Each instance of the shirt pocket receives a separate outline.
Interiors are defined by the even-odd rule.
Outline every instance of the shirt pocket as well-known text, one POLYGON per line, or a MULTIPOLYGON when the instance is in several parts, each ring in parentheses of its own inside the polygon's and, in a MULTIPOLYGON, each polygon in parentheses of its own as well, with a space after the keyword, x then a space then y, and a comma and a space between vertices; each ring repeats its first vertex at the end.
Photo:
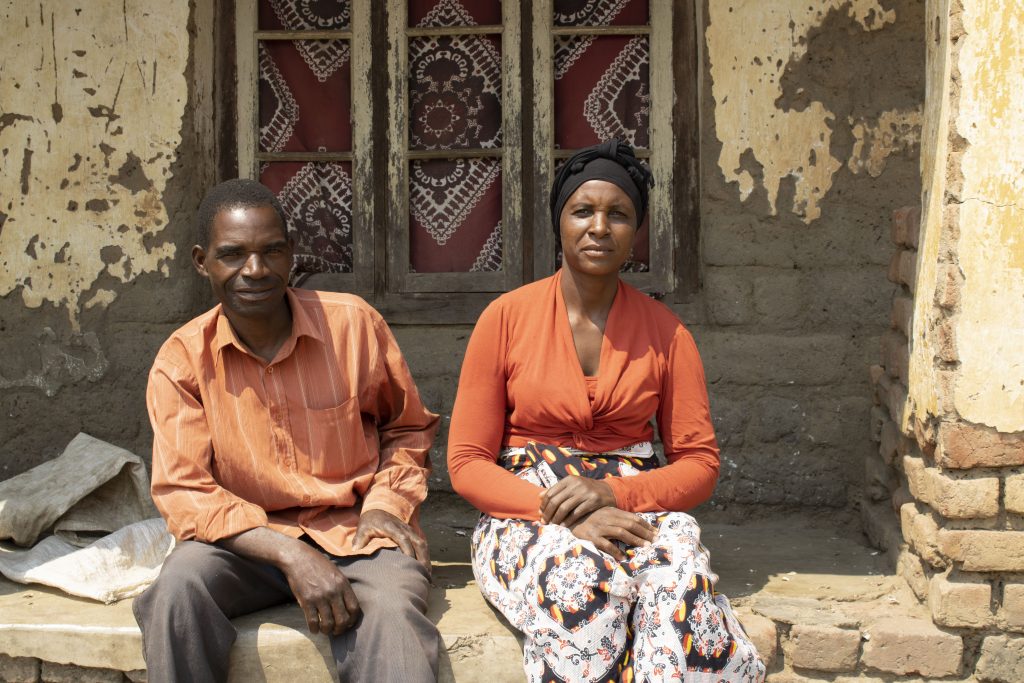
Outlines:
POLYGON ((311 474, 326 479, 350 479, 364 473, 368 468, 371 472, 375 470, 371 462, 374 458, 367 447, 358 399, 354 397, 337 406, 323 409, 309 409, 308 414, 308 454, 311 474))

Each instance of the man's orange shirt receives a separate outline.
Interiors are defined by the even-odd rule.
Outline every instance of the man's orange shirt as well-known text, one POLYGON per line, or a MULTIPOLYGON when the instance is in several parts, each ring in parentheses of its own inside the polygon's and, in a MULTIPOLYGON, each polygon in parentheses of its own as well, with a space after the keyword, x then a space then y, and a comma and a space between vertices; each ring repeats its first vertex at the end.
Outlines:
POLYGON ((147 402, 154 433, 152 490, 154 501, 177 539, 213 542, 264 525, 293 537, 306 533, 324 549, 335 555, 367 554, 395 543, 376 538, 357 554, 351 549, 361 510, 380 509, 418 527, 417 510, 427 493, 428 455, 439 419, 424 407, 396 342, 380 315, 358 296, 289 289, 287 295, 292 314, 293 332, 270 364, 251 353, 239 339, 219 305, 176 331, 159 351, 149 377, 147 402))

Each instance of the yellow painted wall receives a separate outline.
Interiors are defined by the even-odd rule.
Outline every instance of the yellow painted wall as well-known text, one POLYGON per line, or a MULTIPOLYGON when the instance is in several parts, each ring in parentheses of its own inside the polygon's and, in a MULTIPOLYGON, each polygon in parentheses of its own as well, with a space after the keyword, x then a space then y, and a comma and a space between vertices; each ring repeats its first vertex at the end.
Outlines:
POLYGON ((1024 431, 1024 181, 1024 3, 1020 0, 965 0, 961 18, 963 33, 951 55, 949 0, 929 0, 929 65, 922 158, 924 194, 923 233, 919 252, 909 394, 912 407, 920 419, 954 410, 962 419, 1006 432, 1024 431), (933 303, 942 260, 958 267, 963 279, 954 332, 959 365, 941 372, 936 368, 936 326, 946 314, 933 303), (962 141, 951 154, 949 136, 962 141))
POLYGON ((142 273, 157 271, 167 274, 167 262, 175 254, 175 244, 159 239, 169 220, 162 197, 181 138, 182 117, 189 96, 185 77, 191 43, 186 29, 190 9, 187 0, 96 0, 85 2, 3 0, 0 6, 0 210, 5 216, 0 237, 0 297, 19 289, 25 305, 34 308, 49 302, 66 308, 75 326, 81 309, 112 303, 116 293, 93 285, 104 272, 125 283, 142 273))
POLYGON ((969 0, 964 3, 963 23, 965 34, 958 61, 961 78, 960 105, 955 127, 968 144, 959 164, 963 177, 959 218, 959 263, 965 279, 956 333, 961 366, 956 384, 955 407, 964 419, 1005 431, 1024 431, 1024 2, 1020 0, 969 0))

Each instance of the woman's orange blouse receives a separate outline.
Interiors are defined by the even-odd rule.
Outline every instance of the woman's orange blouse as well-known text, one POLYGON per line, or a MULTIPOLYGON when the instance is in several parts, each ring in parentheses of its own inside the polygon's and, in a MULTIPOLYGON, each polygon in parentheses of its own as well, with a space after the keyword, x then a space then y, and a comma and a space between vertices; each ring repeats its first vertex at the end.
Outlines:
POLYGON ((687 510, 709 498, 714 488, 719 468, 718 449, 711 420, 702 364, 691 335, 668 308, 621 281, 608 316, 596 379, 585 378, 579 363, 561 290, 559 273, 501 296, 484 310, 471 336, 462 368, 449 435, 448 460, 453 488, 481 511, 496 517, 538 519, 542 488, 518 478, 497 464, 499 452, 505 446, 521 446, 530 441, 572 447, 591 452, 605 452, 653 438, 652 417, 657 419, 668 465, 630 477, 608 479, 620 508, 629 511, 687 510))

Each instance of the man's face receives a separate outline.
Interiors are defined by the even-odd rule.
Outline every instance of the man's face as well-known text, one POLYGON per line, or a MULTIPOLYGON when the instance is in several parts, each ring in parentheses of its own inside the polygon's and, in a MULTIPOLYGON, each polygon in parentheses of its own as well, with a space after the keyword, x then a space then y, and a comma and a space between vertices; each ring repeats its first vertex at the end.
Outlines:
POLYGON ((277 312, 284 302, 289 273, 292 265, 293 245, 276 211, 270 206, 254 207, 231 207, 221 210, 215 215, 210 231, 209 245, 204 249, 200 244, 192 248, 193 263, 199 273, 209 279, 215 295, 228 313, 251 318, 268 317, 277 312))

